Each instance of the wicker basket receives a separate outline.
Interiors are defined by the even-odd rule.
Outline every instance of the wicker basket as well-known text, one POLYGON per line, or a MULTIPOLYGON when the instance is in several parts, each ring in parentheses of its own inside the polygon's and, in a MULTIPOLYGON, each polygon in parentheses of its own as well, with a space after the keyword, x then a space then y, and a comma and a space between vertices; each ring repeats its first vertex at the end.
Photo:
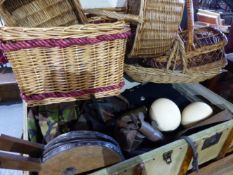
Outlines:
POLYGON ((173 46, 169 54, 167 55, 151 59, 145 59, 141 61, 138 65, 128 64, 125 65, 125 72, 133 79, 140 82, 172 83, 194 83, 203 81, 211 78, 222 72, 223 66, 224 68, 227 63, 224 52, 224 47, 227 43, 226 36, 220 32, 212 28, 206 28, 194 29, 193 9, 192 0, 187 0, 188 14, 188 31, 183 32, 177 35, 176 39, 173 44, 173 46))
POLYGON ((83 23, 87 21, 83 12, 81 8, 78 0, 0 0, 0 16, 2 16, 6 25, 9 26, 35 27, 46 27, 63 26, 67 26, 79 23, 83 23))
POLYGON ((3 50, 12 66, 14 72, 20 89, 22 94, 22 98, 27 102, 29 106, 45 105, 55 103, 74 101, 77 99, 82 100, 89 99, 93 93, 97 98, 109 96, 113 96, 119 94, 123 84, 123 72, 125 52, 127 39, 130 33, 128 25, 123 22, 116 22, 113 23, 77 25, 69 27, 39 28, 4 27, 0 29, 1 40, 0 49, 3 50))
POLYGON ((137 24, 136 26, 132 24, 132 27, 135 28, 135 39, 133 39, 132 44, 130 41, 131 48, 128 57, 143 57, 141 58, 159 56, 170 50, 171 46, 172 46, 174 37, 177 35, 179 27, 182 17, 184 6, 184 0, 128 0, 128 13, 129 15, 100 10, 89 10, 88 12, 93 14, 100 15, 104 15, 110 17, 110 18, 121 19, 132 22, 136 22, 137 24))

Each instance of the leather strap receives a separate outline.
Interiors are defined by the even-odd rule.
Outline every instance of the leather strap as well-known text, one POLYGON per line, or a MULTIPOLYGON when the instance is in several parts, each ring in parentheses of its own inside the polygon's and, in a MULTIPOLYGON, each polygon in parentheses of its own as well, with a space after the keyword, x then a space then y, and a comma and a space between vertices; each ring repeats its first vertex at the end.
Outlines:
POLYGON ((193 165, 193 171, 194 171, 198 172, 199 170, 198 155, 197 148, 197 144, 194 142, 193 141, 190 137, 186 136, 182 136, 181 139, 184 139, 192 150, 193 158, 192 167, 193 165))

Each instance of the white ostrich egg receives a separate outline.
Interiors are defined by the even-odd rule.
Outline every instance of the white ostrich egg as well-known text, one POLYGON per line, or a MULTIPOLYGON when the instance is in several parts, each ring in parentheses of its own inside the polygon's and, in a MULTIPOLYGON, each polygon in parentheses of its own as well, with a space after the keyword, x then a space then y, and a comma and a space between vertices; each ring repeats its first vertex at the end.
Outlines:
POLYGON ((156 122, 157 126, 159 130, 167 132, 169 131, 173 131, 179 127, 181 122, 181 113, 178 107, 174 102, 170 100, 165 98, 161 98, 153 102, 153 103, 150 110, 150 116, 153 121, 156 122))
POLYGON ((182 113, 182 125, 186 126, 194 123, 198 122, 207 118, 213 113, 213 109, 207 104, 203 102, 195 102, 193 103, 192 103, 185 108, 182 113))

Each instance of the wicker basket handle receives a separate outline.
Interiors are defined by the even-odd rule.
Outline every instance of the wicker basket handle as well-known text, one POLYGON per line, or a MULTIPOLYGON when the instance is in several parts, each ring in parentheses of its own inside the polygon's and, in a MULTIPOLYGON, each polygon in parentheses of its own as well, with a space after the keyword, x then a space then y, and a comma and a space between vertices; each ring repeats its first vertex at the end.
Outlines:
POLYGON ((113 19, 122 20, 129 22, 143 23, 143 19, 136 15, 126 14, 119 13, 112 11, 105 10, 95 9, 89 9, 91 10, 86 10, 87 13, 96 15, 101 16, 105 16, 113 19))
POLYGON ((88 23, 88 20, 83 10, 79 0, 68 0, 69 3, 73 9, 74 12, 77 18, 81 24, 85 24, 88 23))
POLYGON ((188 49, 187 47, 188 51, 195 49, 194 48, 194 15, 193 0, 186 0, 186 3, 188 15, 187 18, 188 16, 188 49))

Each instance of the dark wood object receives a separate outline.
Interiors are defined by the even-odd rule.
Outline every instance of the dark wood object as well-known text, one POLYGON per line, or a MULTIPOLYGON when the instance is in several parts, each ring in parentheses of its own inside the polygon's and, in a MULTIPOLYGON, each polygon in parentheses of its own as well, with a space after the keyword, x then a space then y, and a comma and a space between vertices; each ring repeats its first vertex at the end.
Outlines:
POLYGON ((0 102, 16 101, 20 100, 20 94, 18 86, 14 75, 11 69, 9 68, 0 68, 0 102))
POLYGON ((12 137, 4 135, 0 135, 0 151, 8 151, 9 153, 0 152, 0 168, 20 170, 33 172, 37 172, 41 175, 73 175, 82 173, 108 166, 118 162, 123 159, 122 155, 117 143, 112 138, 102 134, 96 132, 81 131, 77 132, 72 132, 65 134, 61 135, 54 139, 46 145, 36 144, 26 141, 12 137), (31 156, 24 156, 19 154, 27 154, 31 156))

